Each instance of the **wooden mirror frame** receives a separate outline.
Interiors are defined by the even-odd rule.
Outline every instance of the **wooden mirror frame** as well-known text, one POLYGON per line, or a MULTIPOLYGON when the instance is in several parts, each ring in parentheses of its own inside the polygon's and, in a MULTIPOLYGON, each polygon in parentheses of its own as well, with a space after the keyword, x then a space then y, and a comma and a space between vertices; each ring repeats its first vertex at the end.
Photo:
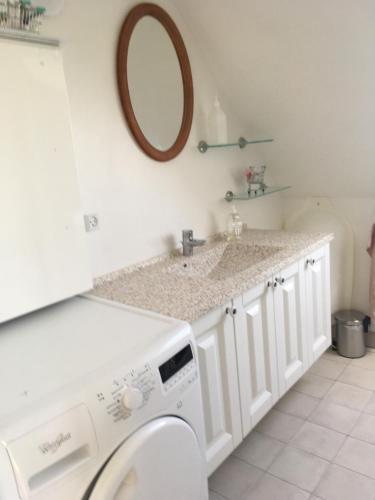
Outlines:
POLYGON ((194 98, 193 97, 193 84, 190 64, 187 52, 181 35, 177 27, 169 14, 160 7, 151 3, 142 3, 132 8, 125 19, 121 29, 117 52, 117 76, 118 86, 122 107, 129 127, 137 143, 146 154, 155 160, 162 162, 171 160, 177 156, 183 149, 188 139, 190 132, 192 123, 194 98), (143 133, 138 123, 132 106, 129 89, 128 78, 127 64, 129 45, 132 33, 138 21, 145 16, 151 16, 160 22, 167 32, 176 51, 182 76, 184 101, 183 106, 183 115, 180 129, 174 144, 168 149, 164 151, 157 149, 151 144, 143 133))

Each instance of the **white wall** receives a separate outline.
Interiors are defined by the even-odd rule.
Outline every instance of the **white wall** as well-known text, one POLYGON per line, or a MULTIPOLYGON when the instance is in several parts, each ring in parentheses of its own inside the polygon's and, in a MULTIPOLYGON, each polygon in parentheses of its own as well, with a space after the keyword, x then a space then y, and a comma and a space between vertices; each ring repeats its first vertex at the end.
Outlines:
POLYGON ((202 2, 198 0, 175 0, 205 51, 210 56, 211 66, 218 83, 225 91, 234 109, 254 134, 262 133, 273 135, 277 141, 268 158, 280 180, 289 179, 299 194, 358 197, 375 195, 375 172, 373 166, 375 151, 373 132, 375 128, 375 65, 373 55, 375 43, 375 3, 371 0, 239 0, 232 2, 209 0, 202 2))
MULTIPOLYGON (((366 250, 369 239, 369 229, 372 225, 374 221, 375 207, 375 199, 366 197, 360 198, 340 198, 330 197, 330 204, 337 213, 341 215, 349 225, 354 237, 354 243, 353 284, 351 294, 351 307, 365 312, 369 312, 369 295, 368 291, 369 287, 370 259, 366 250)), ((284 219, 287 220, 292 214, 299 213, 306 203, 306 198, 296 197, 285 198, 283 204, 283 209, 284 219)), ((336 286, 343 285, 347 278, 341 277, 341 282, 336 283, 336 286)), ((335 262, 334 266, 338 272, 345 272, 335 262)), ((338 304, 338 308, 344 308, 343 304, 338 304)), ((346 295, 342 289, 342 298, 346 295)), ((338 299, 338 290, 336 294, 338 299)))
POLYGON ((334 204, 351 223, 355 233, 355 270, 353 306, 368 311, 369 260, 365 251, 371 225, 375 220, 375 61, 373 56, 375 43, 375 3, 371 0, 239 0, 232 2, 209 0, 175 0, 189 25, 195 28, 194 32, 210 61, 212 70, 232 107, 247 125, 247 129, 255 135, 272 135, 275 139, 274 147, 264 150, 265 161, 271 170, 277 183, 294 185, 289 195, 298 198, 309 196, 326 196, 332 198, 334 204))
MULTIPOLYGON (((205 133, 205 115, 209 110, 218 89, 201 55, 202 47, 196 43, 178 12, 171 3, 157 2, 166 8, 180 28, 191 59, 195 93, 195 105, 193 126, 189 141, 183 152, 174 160, 162 165, 146 157, 137 147, 126 126, 119 103, 115 74, 115 58, 118 35, 124 17, 132 4, 123 0, 112 0, 108 3, 66 0, 63 14, 46 22, 44 33, 61 38, 67 82, 71 105, 74 141, 84 212, 99 213, 101 230, 88 235, 93 272, 96 276, 163 252, 178 242, 183 228, 193 228, 198 238, 224 229, 230 206, 222 199, 226 190, 236 188, 243 182, 242 173, 245 167, 252 163, 261 161, 266 148, 272 148, 272 145, 249 147, 245 150, 211 151, 202 156, 195 147, 205 133)), ((275 196, 240 204, 239 208, 244 220, 252 227, 281 227, 280 199, 275 196)), ((228 115, 230 136, 235 138, 247 133, 235 120, 235 113, 223 97, 223 106, 228 115)))
MULTIPOLYGON (((373 165, 375 146, 373 135, 375 128, 375 64, 372 57, 372 48, 375 44, 375 4, 369 0, 352 1, 268 0, 238 0, 234 3, 214 0, 173 0, 161 2, 176 21, 183 35, 191 60, 195 89, 195 111, 192 131, 188 144, 180 156, 166 164, 160 164, 146 157, 137 147, 127 129, 118 100, 115 73, 115 55, 118 33, 123 19, 132 4, 123 0, 112 0, 104 7, 94 2, 68 0, 61 15, 47 21, 45 33, 61 37, 72 111, 73 129, 84 211, 99 213, 101 225, 100 232, 88 234, 93 271, 96 276, 162 252, 179 241, 182 227, 192 227, 198 236, 205 236, 224 228, 229 207, 221 198, 226 190, 240 185, 244 167, 261 159, 267 163, 270 178, 277 183, 294 185, 291 195, 297 199, 306 196, 329 196, 352 224, 355 234, 355 273, 353 306, 367 310, 369 264, 365 249, 371 224, 375 218, 375 175, 373 165), (245 151, 211 151, 202 156, 196 149, 197 142, 205 136, 205 115, 210 108, 217 91, 229 118, 230 136, 274 136, 275 142, 270 145, 248 147, 245 151)), ((253 227, 279 227, 281 223, 280 201, 277 196, 238 205, 243 217, 253 227)))
POLYGON ((366 250, 369 239, 370 229, 375 220, 375 198, 361 197, 363 198, 333 198, 333 204, 352 226, 354 233, 354 276, 352 302, 352 307, 369 313, 369 295, 368 291, 369 287, 370 258, 366 250))

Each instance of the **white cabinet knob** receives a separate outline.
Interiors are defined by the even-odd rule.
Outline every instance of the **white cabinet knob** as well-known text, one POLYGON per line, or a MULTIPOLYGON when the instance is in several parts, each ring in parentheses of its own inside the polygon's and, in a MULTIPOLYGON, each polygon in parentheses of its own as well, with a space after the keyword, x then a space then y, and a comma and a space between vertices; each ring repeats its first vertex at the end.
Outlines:
POLYGON ((124 390, 122 398, 122 404, 125 409, 132 410, 139 409, 137 408, 141 407, 144 401, 143 393, 137 388, 135 387, 131 387, 127 386, 124 390))

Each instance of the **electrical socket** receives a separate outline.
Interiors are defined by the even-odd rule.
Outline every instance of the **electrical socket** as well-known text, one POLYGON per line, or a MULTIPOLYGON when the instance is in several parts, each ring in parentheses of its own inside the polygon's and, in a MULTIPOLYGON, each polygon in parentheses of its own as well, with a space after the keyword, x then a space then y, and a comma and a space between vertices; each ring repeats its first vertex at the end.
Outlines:
POLYGON ((85 214, 84 217, 84 221, 86 232, 90 232, 95 231, 99 229, 99 216, 96 214, 85 214))

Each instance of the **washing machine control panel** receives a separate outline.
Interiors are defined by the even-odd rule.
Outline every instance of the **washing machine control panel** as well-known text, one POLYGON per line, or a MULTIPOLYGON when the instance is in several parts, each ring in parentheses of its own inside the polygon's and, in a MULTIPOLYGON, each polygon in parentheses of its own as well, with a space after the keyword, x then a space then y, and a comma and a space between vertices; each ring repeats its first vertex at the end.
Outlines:
POLYGON ((169 358, 153 368, 147 363, 137 368, 126 372, 120 373, 116 376, 108 379, 104 386, 105 390, 96 394, 97 403, 102 407, 114 423, 125 420, 132 416, 135 412, 140 411, 148 404, 154 392, 161 389, 164 396, 168 397, 175 389, 181 393, 188 389, 196 380, 198 376, 197 364, 193 354, 192 345, 189 343, 169 358))
POLYGON ((146 364, 138 369, 133 369, 128 372, 114 378, 111 382, 111 387, 109 391, 97 393, 96 397, 98 402, 105 407, 106 412, 112 419, 115 422, 129 418, 135 410, 142 408, 147 404, 152 394, 156 387, 156 378, 149 364, 146 364))
POLYGON ((188 385, 192 384, 197 377, 197 369, 191 345, 189 344, 182 349, 162 364, 159 368, 159 372, 163 385, 164 392, 168 392, 179 385, 181 390, 185 390, 188 385))

